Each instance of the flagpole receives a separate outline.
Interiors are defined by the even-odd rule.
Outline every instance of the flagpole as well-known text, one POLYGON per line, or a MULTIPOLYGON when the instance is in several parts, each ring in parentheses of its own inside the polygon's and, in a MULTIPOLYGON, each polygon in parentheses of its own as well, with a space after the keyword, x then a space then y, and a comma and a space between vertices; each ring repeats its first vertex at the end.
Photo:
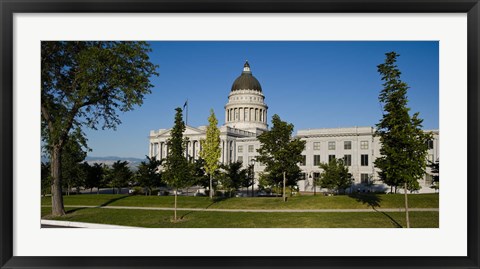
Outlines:
POLYGON ((186 103, 187 104, 186 107, 186 119, 185 124, 188 125, 188 97, 186 103))

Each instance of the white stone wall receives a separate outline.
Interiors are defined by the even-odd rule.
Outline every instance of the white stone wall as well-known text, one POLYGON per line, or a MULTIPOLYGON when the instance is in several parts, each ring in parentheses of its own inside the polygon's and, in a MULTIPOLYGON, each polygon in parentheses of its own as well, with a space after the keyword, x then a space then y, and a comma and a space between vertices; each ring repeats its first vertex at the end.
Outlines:
MULTIPOLYGON (((378 179, 377 170, 374 166, 374 161, 380 154, 380 147, 379 138, 373 136, 375 130, 371 127, 353 127, 349 128, 334 128, 299 130, 296 137, 306 141, 306 147, 302 154, 306 156, 305 165, 299 165, 306 179, 299 181, 299 191, 314 192, 312 180, 315 173, 320 173, 321 169, 314 162, 314 155, 320 155, 320 162, 328 162, 329 155, 335 155, 335 159, 342 158, 346 155, 351 155, 351 164, 348 168, 354 179, 354 190, 362 190, 371 189, 361 182, 362 174, 367 174, 370 180, 374 180, 375 184, 374 189, 379 190, 388 190, 387 186, 382 184, 378 179), (368 165, 362 165, 361 155, 368 155, 368 165), (345 149, 345 141, 351 142, 351 149, 345 149), (329 143, 335 143, 335 149, 329 149, 329 143), (362 148, 362 141, 368 144, 367 148, 362 148), (319 143, 320 148, 314 148, 315 143, 319 143)), ((260 147, 260 143, 256 137, 258 133, 222 126, 220 138, 221 156, 219 160, 222 163, 229 163, 242 160, 245 169, 258 154, 256 150, 260 147)), ((169 130, 162 129, 150 132, 150 140, 149 157, 166 158, 168 151, 166 143, 169 138, 169 130)), ((201 148, 200 140, 205 138, 205 125, 197 128, 188 127, 184 135, 189 138, 187 150, 188 154, 191 158, 198 159, 201 148)), ((428 157, 434 161, 439 159, 439 135, 438 130, 430 130, 433 134, 433 148, 428 150, 428 157)), ((422 188, 419 192, 434 192, 427 175, 419 182, 422 188)), ((256 161, 254 165, 255 176, 257 184, 259 175, 266 167, 262 164, 256 161)), ((322 191, 318 186, 315 191, 322 191)), ((431 171, 427 167, 427 172, 431 171)))

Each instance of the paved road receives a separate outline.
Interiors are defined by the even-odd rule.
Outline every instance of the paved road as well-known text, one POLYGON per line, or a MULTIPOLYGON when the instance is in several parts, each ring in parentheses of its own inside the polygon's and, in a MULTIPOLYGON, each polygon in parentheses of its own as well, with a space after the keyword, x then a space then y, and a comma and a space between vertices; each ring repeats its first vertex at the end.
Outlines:
MULTIPOLYGON (((246 212, 283 213, 300 213, 304 212, 309 213, 341 212, 405 212, 405 208, 389 208, 379 209, 375 208, 359 209, 279 209, 275 210, 267 209, 222 209, 200 208, 177 208, 177 210, 182 211, 195 211, 218 212, 246 212)), ((145 210, 158 210, 169 211, 174 210, 174 208, 168 207, 145 207, 123 206, 101 206, 79 205, 65 205, 65 207, 76 208, 93 208, 116 209, 145 210)), ((409 208, 409 212, 415 211, 428 212, 435 211, 439 211, 439 208, 409 208)), ((43 207, 49 207, 48 205, 43 207)))

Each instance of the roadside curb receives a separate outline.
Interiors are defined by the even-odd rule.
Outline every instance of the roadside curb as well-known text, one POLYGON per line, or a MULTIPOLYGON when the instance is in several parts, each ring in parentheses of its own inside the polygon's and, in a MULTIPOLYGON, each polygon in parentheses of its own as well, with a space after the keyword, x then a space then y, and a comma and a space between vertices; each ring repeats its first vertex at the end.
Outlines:
POLYGON ((128 229, 141 228, 139 227, 126 226, 114 225, 101 224, 91 223, 77 222, 65 221, 49 220, 41 219, 41 224, 48 225, 61 226, 67 228, 81 228, 102 229, 128 229))

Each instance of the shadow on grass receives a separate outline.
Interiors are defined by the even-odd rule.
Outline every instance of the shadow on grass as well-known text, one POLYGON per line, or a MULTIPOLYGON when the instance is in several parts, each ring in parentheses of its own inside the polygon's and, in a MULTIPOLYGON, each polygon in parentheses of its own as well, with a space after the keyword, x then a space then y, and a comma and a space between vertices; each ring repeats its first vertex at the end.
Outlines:
POLYGON ((124 199, 130 196, 126 195, 123 195, 125 196, 121 196, 116 198, 111 199, 108 201, 104 203, 99 206, 100 207, 106 206, 115 202, 119 200, 124 199))
POLYGON ((377 209, 373 208, 376 212, 380 213, 387 217, 392 223, 395 227, 396 228, 403 228, 401 224, 398 223, 398 222, 385 212, 379 211, 377 209))
POLYGON ((353 193, 348 195, 349 197, 354 199, 358 202, 360 202, 364 204, 366 204, 374 209, 376 208, 374 207, 380 207, 380 205, 381 199, 379 195, 375 193, 353 193))
POLYGON ((207 206, 206 209, 210 208, 210 207, 216 203, 227 200, 233 197, 221 197, 215 196, 217 197, 213 197, 212 203, 207 206))
POLYGON ((379 211, 375 208, 380 207, 381 199, 378 194, 374 193, 353 193, 348 196, 352 198, 359 202, 361 202, 364 204, 366 204, 372 208, 375 212, 383 214, 383 215, 389 219, 396 228, 402 228, 402 225, 398 223, 398 222, 385 212, 379 211))
POLYGON ((77 208, 76 208, 68 210, 65 211, 66 214, 71 214, 81 210, 87 209, 87 207, 79 207, 77 208))

